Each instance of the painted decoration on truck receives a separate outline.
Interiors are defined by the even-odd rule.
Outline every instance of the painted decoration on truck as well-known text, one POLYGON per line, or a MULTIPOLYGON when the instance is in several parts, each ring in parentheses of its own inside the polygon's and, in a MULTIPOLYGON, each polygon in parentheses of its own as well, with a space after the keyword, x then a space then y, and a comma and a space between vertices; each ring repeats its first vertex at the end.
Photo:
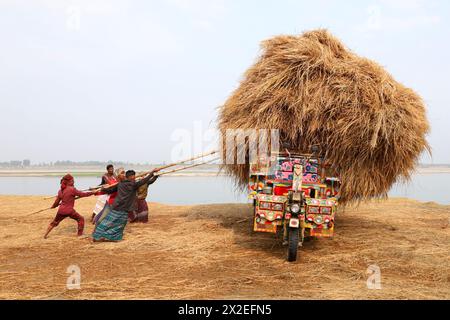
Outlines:
POLYGON ((318 174, 308 173, 304 173, 303 176, 303 182, 307 184, 312 184, 320 182, 320 180, 318 174))

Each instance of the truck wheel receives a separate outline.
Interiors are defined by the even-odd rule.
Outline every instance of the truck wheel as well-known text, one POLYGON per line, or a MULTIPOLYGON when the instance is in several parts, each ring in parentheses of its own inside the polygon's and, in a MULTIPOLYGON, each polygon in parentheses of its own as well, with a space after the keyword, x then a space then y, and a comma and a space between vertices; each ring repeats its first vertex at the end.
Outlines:
POLYGON ((286 259, 290 262, 294 262, 297 260, 297 256, 299 240, 299 229, 297 228, 289 228, 289 232, 288 255, 288 259, 286 259))

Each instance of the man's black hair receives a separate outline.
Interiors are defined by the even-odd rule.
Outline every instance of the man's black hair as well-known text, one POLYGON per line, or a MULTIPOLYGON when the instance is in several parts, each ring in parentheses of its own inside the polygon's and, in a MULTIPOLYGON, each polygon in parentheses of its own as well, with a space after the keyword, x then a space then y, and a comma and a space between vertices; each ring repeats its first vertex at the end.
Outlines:
POLYGON ((128 178, 134 175, 136 175, 136 172, 133 170, 128 170, 126 173, 126 178, 128 178))
POLYGON ((109 169, 115 167, 111 164, 110 164, 108 165, 107 165, 106 169, 109 170, 109 169))

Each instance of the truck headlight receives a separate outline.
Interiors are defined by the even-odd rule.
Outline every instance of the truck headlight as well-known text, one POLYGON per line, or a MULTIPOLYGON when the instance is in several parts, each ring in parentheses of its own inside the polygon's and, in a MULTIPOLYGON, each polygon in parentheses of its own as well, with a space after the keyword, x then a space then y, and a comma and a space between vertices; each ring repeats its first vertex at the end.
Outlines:
POLYGON ((314 222, 319 225, 323 224, 323 217, 321 216, 317 216, 314 218, 314 222))
POLYGON ((290 210, 291 212, 296 214, 300 212, 300 206, 297 204, 293 204, 292 206, 291 204, 290 210))

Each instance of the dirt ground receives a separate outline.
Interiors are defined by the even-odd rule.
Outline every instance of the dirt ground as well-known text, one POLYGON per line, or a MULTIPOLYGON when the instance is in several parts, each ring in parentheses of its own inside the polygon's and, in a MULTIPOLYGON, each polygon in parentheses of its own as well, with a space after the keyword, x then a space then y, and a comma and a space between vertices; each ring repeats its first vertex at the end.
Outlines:
MULTIPOLYGON (((172 206, 150 203, 151 219, 149 224, 127 225, 124 242, 116 243, 93 243, 87 238, 76 238, 76 223, 68 218, 44 240, 43 235, 55 212, 49 211, 23 218, 26 214, 49 206, 51 200, 27 196, 0 196, 0 299, 450 299, 450 207, 401 199, 374 202, 343 210, 338 215, 335 238, 308 241, 301 250, 299 262, 289 263, 285 261, 286 250, 273 235, 251 233, 251 206, 239 204, 172 206), (81 269, 81 290, 66 290, 67 268, 75 264, 81 269), (372 265, 379 266, 381 273, 381 289, 367 289, 368 269, 372 265)), ((88 218, 96 200, 91 198, 77 201, 77 211, 88 218)), ((84 233, 89 236, 94 228, 88 222, 84 233)))

